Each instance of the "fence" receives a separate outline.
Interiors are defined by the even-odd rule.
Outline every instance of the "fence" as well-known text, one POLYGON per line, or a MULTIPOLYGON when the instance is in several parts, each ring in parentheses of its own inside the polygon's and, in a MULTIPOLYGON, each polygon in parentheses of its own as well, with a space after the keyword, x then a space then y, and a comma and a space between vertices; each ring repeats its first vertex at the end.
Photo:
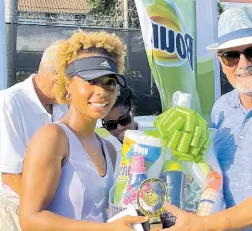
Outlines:
MULTIPOLYGON (((79 28, 89 31, 100 30, 104 30, 116 33, 124 42, 127 46, 128 52, 125 74, 127 76, 129 85, 134 91, 136 95, 136 100, 135 102, 137 115, 157 114, 161 112, 160 98, 156 87, 151 75, 144 47, 138 18, 134 0, 72 0, 70 5, 65 6, 68 2, 64 0, 52 1, 49 2, 37 0, 19 0, 18 5, 18 10, 13 13, 16 17, 12 17, 13 23, 6 26, 7 42, 8 69, 9 86, 26 78, 32 73, 36 72, 40 61, 41 55, 45 48, 58 39, 65 39, 71 36, 72 33, 79 28), (86 2, 87 7, 78 7, 78 2, 82 4, 86 2), (56 3, 60 5, 52 7, 49 3, 56 3), (141 102, 149 102, 148 107, 141 102)), ((221 72, 222 93, 226 93, 232 89, 230 85, 221 72)), ((5 2, 11 1, 9 5, 13 6, 13 3, 18 0, 5 0, 5 2)), ((14 11, 13 7, 9 10, 14 11)))
MULTIPOLYGON (((37 70, 42 53, 49 45, 59 39, 65 39, 70 37, 73 32, 80 28, 86 31, 104 30, 109 32, 113 32, 117 34, 127 46, 127 57, 125 71, 129 86, 132 88, 136 96, 135 102, 137 115, 159 114, 161 110, 160 98, 156 87, 151 75, 145 51, 134 1, 128 1, 127 8, 125 11, 125 1, 117 0, 114 6, 114 12, 105 11, 104 15, 97 11, 90 10, 88 14, 69 14, 63 12, 55 13, 51 9, 52 13, 30 12, 19 11, 17 15, 16 44, 15 64, 16 82, 22 81, 37 70), (141 102, 149 102, 147 106, 141 102), (124 15, 126 11, 127 16, 124 15)), ((20 3, 19 8, 24 9, 20 3)), ((23 3, 26 0, 19 0, 23 3)))

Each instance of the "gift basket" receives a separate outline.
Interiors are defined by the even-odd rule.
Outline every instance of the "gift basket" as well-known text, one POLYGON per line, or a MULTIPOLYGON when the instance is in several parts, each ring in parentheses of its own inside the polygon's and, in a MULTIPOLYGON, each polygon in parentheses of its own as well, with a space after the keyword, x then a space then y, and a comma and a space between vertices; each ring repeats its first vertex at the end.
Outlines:
POLYGON ((173 98, 173 107, 159 115, 154 122, 155 129, 143 131, 130 130, 126 131, 123 143, 120 172, 110 192, 109 211, 109 219, 129 207, 134 207, 139 215, 149 215, 151 218, 148 224, 143 225, 143 230, 149 230, 157 225, 161 228, 166 228, 172 226, 176 221, 176 217, 164 210, 164 203, 168 202, 186 211, 202 216, 209 215, 221 210, 222 188, 223 184, 221 171, 212 146, 212 138, 214 134, 213 130, 209 129, 208 123, 196 112, 190 109, 190 101, 191 95, 180 92, 175 92, 173 98))

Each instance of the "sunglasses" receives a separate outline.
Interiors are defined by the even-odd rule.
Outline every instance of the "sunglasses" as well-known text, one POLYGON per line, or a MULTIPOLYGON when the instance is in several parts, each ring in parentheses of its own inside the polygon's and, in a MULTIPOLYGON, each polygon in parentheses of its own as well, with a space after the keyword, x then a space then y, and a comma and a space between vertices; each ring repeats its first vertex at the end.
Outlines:
POLYGON ((127 112, 127 113, 123 115, 117 120, 112 120, 106 121, 102 120, 102 126, 108 130, 108 131, 112 131, 116 129, 118 125, 119 124, 123 126, 125 126, 131 123, 132 119, 132 115, 131 117, 130 112, 127 112))
POLYGON ((238 65, 240 59, 240 55, 243 54, 249 62, 252 62, 252 47, 248 47, 243 51, 228 51, 224 53, 218 53, 218 56, 220 56, 223 62, 226 66, 233 67, 238 65))

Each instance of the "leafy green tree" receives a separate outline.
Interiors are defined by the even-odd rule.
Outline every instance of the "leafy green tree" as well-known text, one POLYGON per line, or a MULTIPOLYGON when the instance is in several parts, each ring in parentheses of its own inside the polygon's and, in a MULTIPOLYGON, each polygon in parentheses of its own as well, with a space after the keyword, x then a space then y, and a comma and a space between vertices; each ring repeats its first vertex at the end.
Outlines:
POLYGON ((92 9, 91 13, 100 14, 108 15, 113 16, 115 12, 115 6, 118 1, 119 0, 90 0, 90 6, 91 4, 93 11, 92 9))

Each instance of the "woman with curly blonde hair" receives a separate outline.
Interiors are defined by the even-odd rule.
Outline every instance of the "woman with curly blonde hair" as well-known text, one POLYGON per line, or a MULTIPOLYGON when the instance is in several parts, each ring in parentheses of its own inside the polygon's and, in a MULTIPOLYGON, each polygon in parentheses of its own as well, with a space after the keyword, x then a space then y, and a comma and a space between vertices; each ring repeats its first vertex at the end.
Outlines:
POLYGON ((69 110, 66 116, 60 121, 41 128, 32 138, 27 148, 22 177, 22 192, 20 200, 20 223, 23 231, 35 230, 40 231, 76 231, 111 230, 130 231, 132 224, 144 222, 148 218, 138 217, 125 217, 111 223, 106 223, 106 211, 108 204, 108 197, 109 191, 114 182, 113 175, 116 159, 116 151, 112 145, 97 135, 94 131, 97 119, 104 118, 115 102, 119 85, 124 88, 126 84, 124 77, 119 74, 123 71, 125 54, 125 47, 116 35, 104 32, 90 33, 79 31, 64 43, 60 45, 57 55, 58 64, 57 69, 57 77, 55 81, 55 94, 58 101, 69 104, 69 110))

